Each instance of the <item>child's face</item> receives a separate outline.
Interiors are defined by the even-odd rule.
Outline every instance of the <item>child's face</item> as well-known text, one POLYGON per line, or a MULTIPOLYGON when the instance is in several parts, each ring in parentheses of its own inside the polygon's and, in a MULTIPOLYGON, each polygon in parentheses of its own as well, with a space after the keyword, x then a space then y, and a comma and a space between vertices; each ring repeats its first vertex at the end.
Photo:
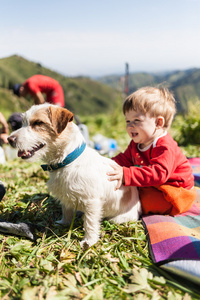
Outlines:
POLYGON ((127 132, 131 138, 134 142, 140 144, 141 149, 146 147, 152 143, 156 137, 160 136, 161 132, 161 129, 163 133, 163 131, 160 127, 160 125, 158 129, 157 122, 157 118, 151 117, 150 118, 149 114, 145 114, 139 111, 129 110, 131 111, 129 111, 125 113, 126 127, 127 132))

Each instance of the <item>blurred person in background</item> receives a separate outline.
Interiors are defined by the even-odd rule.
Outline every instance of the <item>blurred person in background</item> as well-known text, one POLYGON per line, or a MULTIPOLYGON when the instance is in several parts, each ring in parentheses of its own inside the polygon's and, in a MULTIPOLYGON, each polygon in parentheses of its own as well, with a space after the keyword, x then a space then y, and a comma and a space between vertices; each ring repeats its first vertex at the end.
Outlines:
POLYGON ((9 134, 9 127, 7 122, 5 118, 1 112, 0 113, 0 124, 2 125, 0 131, 0 138, 1 144, 4 143, 8 144, 8 142, 7 138, 9 134))
POLYGON ((23 120, 22 115, 21 113, 16 112, 12 114, 11 114, 7 122, 9 123, 7 124, 10 124, 12 131, 16 130, 22 127, 23 120))
POLYGON ((23 84, 15 84, 13 87, 13 93, 19 97, 24 97, 30 94, 34 101, 34 104, 41 104, 45 102, 45 101, 59 106, 64 107, 65 105, 63 89, 62 88, 58 81, 50 77, 42 75, 34 75, 26 80, 23 84), (46 100, 43 95, 44 93, 46 96, 46 100))
MULTIPOLYGON (((2 125, 0 131, 0 144, 1 144, 5 143, 8 144, 8 140, 7 140, 9 133, 9 127, 5 118, 1 112, 0 113, 0 124, 2 125)), ((0 182, 0 201, 1 201, 5 194, 6 190, 1 180, 0 182)), ((1 146, 0 147, 0 156, 3 156, 2 162, 3 160, 4 162, 5 157, 4 159, 4 152, 1 146)))

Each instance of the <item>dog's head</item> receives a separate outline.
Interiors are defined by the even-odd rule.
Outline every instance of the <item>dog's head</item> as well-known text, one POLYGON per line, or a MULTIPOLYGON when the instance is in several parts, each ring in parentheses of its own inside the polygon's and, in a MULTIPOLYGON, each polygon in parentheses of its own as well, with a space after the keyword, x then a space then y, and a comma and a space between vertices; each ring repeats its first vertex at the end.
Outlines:
POLYGON ((40 107, 36 106, 36 110, 31 111, 31 109, 25 113, 24 124, 29 124, 32 129, 33 130, 37 132, 41 131, 41 135, 45 131, 49 132, 50 131, 53 135, 57 136, 61 134, 64 129, 66 128, 67 124, 73 120, 73 113, 68 110, 67 109, 52 105, 47 107, 42 105, 43 106, 41 109, 41 104, 40 107))
POLYGON ((73 113, 66 109, 56 106, 48 104, 44 104, 40 105, 35 105, 31 107, 28 111, 23 114, 23 127, 13 132, 8 138, 9 144, 13 147, 18 149, 18 156, 24 159, 29 159, 34 156, 39 156, 42 158, 47 152, 50 147, 56 146, 56 142, 62 134, 66 128, 69 122, 72 122, 73 118, 73 113))

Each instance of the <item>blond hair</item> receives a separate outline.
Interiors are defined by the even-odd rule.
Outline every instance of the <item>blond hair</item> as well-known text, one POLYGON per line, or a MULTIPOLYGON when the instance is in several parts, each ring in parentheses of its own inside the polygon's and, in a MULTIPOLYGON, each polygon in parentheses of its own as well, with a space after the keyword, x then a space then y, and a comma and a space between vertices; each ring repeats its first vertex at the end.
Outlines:
POLYGON ((173 119, 176 112, 175 100, 172 93, 168 89, 164 88, 144 87, 139 89, 126 98, 123 105, 123 114, 131 110, 139 111, 145 114, 149 113, 150 117, 157 117, 161 116, 165 119, 164 128, 168 129, 171 125, 173 119))

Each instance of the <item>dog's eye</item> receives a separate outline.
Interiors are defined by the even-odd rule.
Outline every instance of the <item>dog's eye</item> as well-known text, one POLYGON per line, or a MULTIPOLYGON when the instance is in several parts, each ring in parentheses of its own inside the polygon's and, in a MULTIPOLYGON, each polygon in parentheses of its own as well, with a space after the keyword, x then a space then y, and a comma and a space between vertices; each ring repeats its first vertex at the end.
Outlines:
POLYGON ((39 126, 40 126, 45 123, 41 122, 43 121, 37 120, 32 123, 32 127, 39 126))

